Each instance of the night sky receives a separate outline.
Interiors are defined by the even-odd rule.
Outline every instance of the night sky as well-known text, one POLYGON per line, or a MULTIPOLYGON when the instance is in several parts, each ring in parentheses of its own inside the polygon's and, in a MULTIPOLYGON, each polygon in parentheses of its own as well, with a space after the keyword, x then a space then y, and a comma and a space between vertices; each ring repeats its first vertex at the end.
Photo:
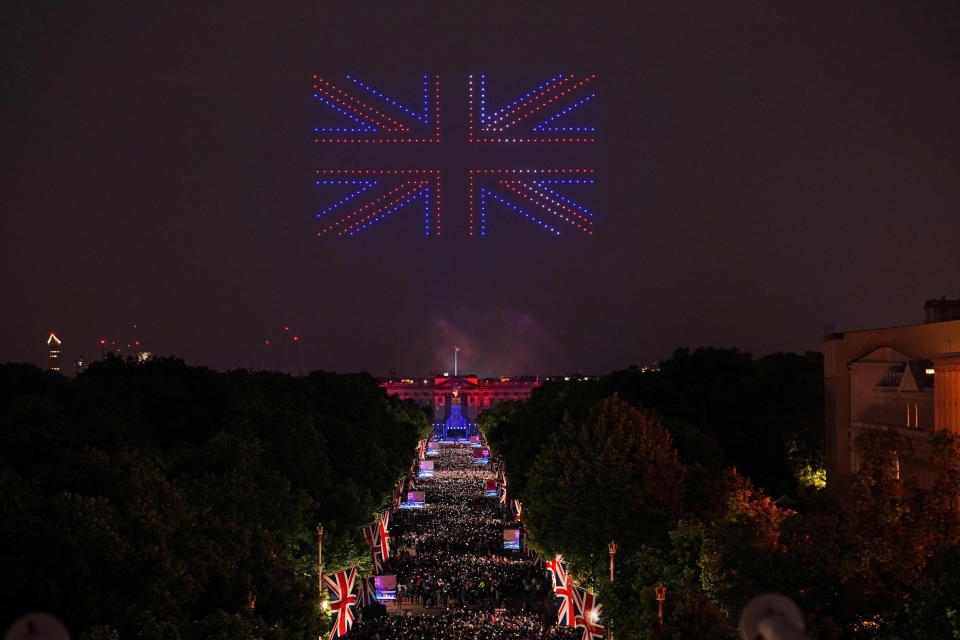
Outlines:
MULTIPOLYGON (((301 368, 417 374, 452 369, 453 344, 462 344, 461 369, 485 375, 596 373, 662 359, 681 346, 737 347, 757 353, 819 349, 825 323, 846 330, 920 322, 925 298, 960 297, 960 3, 514 2, 169 3, 65 3, 5 2, 1 10, 2 162, 0 361, 43 362, 49 331, 63 338, 65 357, 99 357, 99 341, 141 341, 145 349, 220 369, 277 367, 283 326, 300 337, 301 368), (600 129, 593 145, 469 145, 465 142, 466 76, 485 72, 495 104, 558 73, 596 73, 597 98, 582 118, 600 129), (443 138, 439 145, 315 145, 311 130, 330 115, 310 97, 313 73, 340 79, 349 72, 407 98, 424 73, 440 73, 443 138), (595 235, 550 235, 505 209, 491 208, 489 235, 466 238, 465 169, 470 168, 595 167, 598 183, 581 194, 595 214, 595 235), (443 237, 423 238, 421 209, 404 210, 354 238, 319 237, 317 214, 332 198, 313 184, 314 170, 328 168, 440 168, 443 172, 443 237)), ((281 366, 296 369, 289 345, 281 366)))

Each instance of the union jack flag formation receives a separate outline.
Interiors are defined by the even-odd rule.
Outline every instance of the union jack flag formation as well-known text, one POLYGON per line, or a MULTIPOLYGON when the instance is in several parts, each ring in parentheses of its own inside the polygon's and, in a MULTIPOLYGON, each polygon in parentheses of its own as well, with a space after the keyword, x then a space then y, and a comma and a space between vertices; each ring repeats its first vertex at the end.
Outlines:
POLYGON ((581 630, 581 640, 597 640, 603 637, 603 626, 600 622, 602 606, 597 602, 594 594, 574 584, 571 576, 567 572, 562 560, 562 556, 558 554, 551 560, 546 562, 545 566, 552 578, 554 592, 558 616, 557 621, 560 626, 570 626, 581 630))
MULTIPOLYGON (((461 87, 466 90, 466 146, 496 148, 532 143, 552 151, 559 145, 595 144, 597 128, 579 119, 597 117, 593 111, 595 73, 559 73, 525 92, 503 89, 504 82, 490 82, 490 96, 496 90, 511 97, 501 102, 488 102, 488 80, 486 74, 467 75, 461 87)), ((402 161, 394 148, 406 144, 441 144, 440 75, 426 73, 407 86, 408 96, 403 100, 351 74, 336 78, 314 75, 312 95, 319 108, 318 125, 313 128, 314 143, 349 145, 389 144, 391 155, 402 161)), ((486 236, 492 215, 521 218, 555 237, 568 230, 592 236, 594 212, 582 203, 595 181, 595 169, 546 166, 497 168, 475 166, 460 177, 467 186, 466 200, 454 208, 467 213, 467 220, 461 220, 458 231, 471 236, 486 236)), ((441 169, 435 167, 412 169, 317 169, 314 182, 329 197, 316 214, 322 225, 317 235, 353 236, 384 220, 416 207, 421 210, 424 236, 441 236, 441 169)))

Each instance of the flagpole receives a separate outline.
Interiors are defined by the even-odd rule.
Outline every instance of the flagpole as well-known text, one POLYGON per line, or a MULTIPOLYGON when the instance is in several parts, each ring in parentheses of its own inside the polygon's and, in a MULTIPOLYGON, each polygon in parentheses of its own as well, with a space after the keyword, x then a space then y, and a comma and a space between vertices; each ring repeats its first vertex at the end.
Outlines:
POLYGON ((318 586, 320 599, 323 600, 323 584, 322 573, 323 569, 322 556, 322 538, 323 528, 322 523, 318 523, 316 528, 318 539, 318 586))
MULTIPOLYGON (((614 573, 614 567, 615 555, 617 551, 617 546, 614 540, 613 540, 608 544, 608 548, 610 559, 610 582, 613 583, 615 578, 614 573)), ((608 632, 609 640, 613 640, 614 636, 613 629, 613 620, 610 618, 608 626, 608 632)))
POLYGON ((455 345, 455 367, 454 376, 457 377, 458 375, 458 357, 459 347, 455 345))

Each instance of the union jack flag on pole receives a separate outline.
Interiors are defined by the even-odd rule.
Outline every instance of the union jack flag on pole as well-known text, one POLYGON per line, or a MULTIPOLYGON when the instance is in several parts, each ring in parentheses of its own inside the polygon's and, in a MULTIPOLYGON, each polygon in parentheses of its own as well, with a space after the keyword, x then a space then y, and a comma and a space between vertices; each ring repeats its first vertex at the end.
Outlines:
POLYGON ((417 460, 414 460, 408 473, 407 482, 411 490, 416 490, 416 480, 418 469, 419 464, 417 460))
POLYGON ((580 587, 574 587, 574 597, 576 609, 575 628, 582 630, 581 640, 599 640, 603 637, 604 629, 600 621, 602 606, 596 602, 595 594, 580 587))
POLYGON ((355 619, 356 597, 354 593, 357 567, 355 566, 344 571, 331 575, 324 575, 323 580, 329 590, 329 604, 332 617, 332 627, 328 640, 343 637, 348 633, 355 619))
POLYGON ((375 581, 373 576, 361 580, 361 597, 363 606, 369 606, 377 602, 376 597, 375 581))
POLYGON ((534 563, 539 566, 543 566, 543 561, 540 555, 533 547, 527 546, 526 548, 530 557, 531 557, 534 563))
POLYGON ((367 542, 370 547, 374 574, 380 574, 383 570, 383 562, 384 558, 382 544, 382 539, 380 529, 379 520, 362 528, 363 534, 367 542))
POLYGON ((403 481, 400 481, 393 491, 391 502, 392 511, 396 512, 403 500, 403 491, 404 485, 403 481))
POLYGON ((550 574, 552 587, 555 592, 557 583, 556 576, 557 570, 562 571, 562 555, 556 554, 553 560, 545 561, 545 569, 550 574))
POLYGON ((546 567, 553 577, 553 584, 558 616, 558 626, 575 626, 576 604, 574 600, 572 580, 563 567, 562 556, 558 554, 553 560, 546 563, 546 567))
POLYGON ((378 521, 378 530, 380 542, 380 549, 384 560, 390 557, 390 539, 391 537, 389 532, 390 510, 386 510, 381 515, 378 521))

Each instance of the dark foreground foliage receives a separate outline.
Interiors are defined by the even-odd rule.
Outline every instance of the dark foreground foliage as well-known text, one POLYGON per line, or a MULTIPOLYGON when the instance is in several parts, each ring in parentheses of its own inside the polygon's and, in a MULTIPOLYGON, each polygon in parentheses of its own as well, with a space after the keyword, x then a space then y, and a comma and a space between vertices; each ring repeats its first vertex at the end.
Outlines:
POLYGON ((426 416, 416 405, 387 397, 370 376, 315 372, 303 378, 267 373, 220 373, 166 358, 137 365, 109 358, 72 380, 25 365, 0 366, 0 627, 35 609, 55 613, 80 640, 123 638, 201 639, 222 638, 316 638, 323 625, 317 594, 316 523, 324 522, 324 564, 329 568, 364 559, 359 532, 406 469, 417 441, 430 426, 426 416))
POLYGON ((794 599, 807 616, 810 633, 820 640, 847 638, 960 638, 960 567, 958 503, 960 496, 960 447, 955 439, 941 435, 933 440, 937 485, 924 491, 898 479, 896 460, 912 455, 909 439, 891 431, 868 433, 859 444, 865 461, 847 491, 829 494, 816 486, 822 459, 822 381, 818 354, 776 354, 756 361, 742 352, 704 349, 691 353, 682 349, 656 371, 626 370, 596 380, 544 385, 526 402, 499 405, 481 415, 481 426, 496 453, 504 460, 510 495, 524 503, 524 518, 533 547, 545 555, 563 553, 575 576, 596 592, 618 640, 665 638, 734 639, 740 610, 752 597, 771 590, 794 599), (659 625, 654 587, 661 582, 667 589, 664 624, 659 625), (617 541, 615 582, 609 582, 608 541, 617 541), (781 489, 797 498, 787 509, 772 501, 781 489), (760 481, 775 494, 756 488, 760 481))

